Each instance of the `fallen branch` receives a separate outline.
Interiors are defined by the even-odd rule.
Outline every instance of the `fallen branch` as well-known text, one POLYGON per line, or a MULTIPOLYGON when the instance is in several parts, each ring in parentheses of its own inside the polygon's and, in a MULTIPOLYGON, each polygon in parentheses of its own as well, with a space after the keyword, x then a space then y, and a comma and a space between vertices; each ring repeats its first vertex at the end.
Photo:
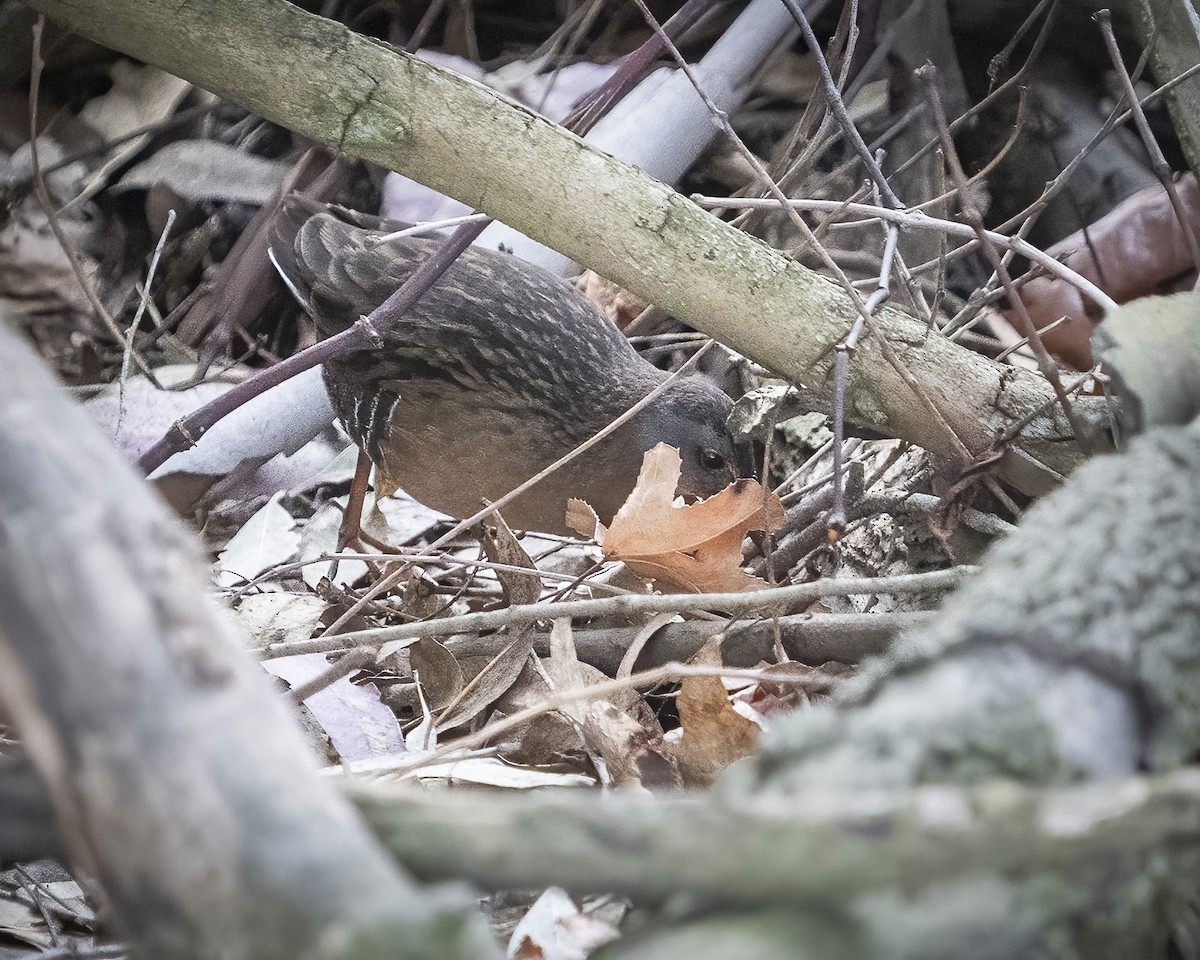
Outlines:
POLYGON ((398 870, 327 780, 323 779, 294 719, 243 647, 229 618, 205 597, 207 579, 194 542, 13 332, 0 326, 0 364, 8 373, 0 411, 0 712, 12 723, 54 806, 59 838, 80 876, 98 882, 102 902, 110 904, 120 933, 131 938, 139 955, 181 958, 247 957, 274 958, 394 955, 395 943, 405 943, 408 957, 493 957, 495 948, 467 896, 426 893, 398 870))
MULTIPOLYGON (((856 316, 840 290, 794 261, 712 217, 662 183, 586 145, 560 128, 486 89, 354 34, 342 26, 285 4, 215 0, 200 7, 155 0, 32 0, 30 5, 82 34, 187 78, 285 126, 430 185, 556 248, 793 381, 809 385, 804 394, 816 409, 828 409, 831 401, 832 346, 843 337, 856 316), (486 159, 480 157, 480 131, 487 131, 486 159)), ((1018 443, 1000 464, 1002 474, 1025 491, 1042 493, 1079 462, 1080 454, 1044 380, 1028 372, 994 363, 942 337, 897 310, 878 314, 879 330, 898 359, 972 453, 980 457, 1009 424, 1030 417, 1018 443)), ((906 439, 952 459, 958 451, 945 432, 931 427, 928 410, 878 348, 869 345, 857 355, 845 408, 850 419, 879 432, 906 439)), ((1102 403, 1084 397, 1076 403, 1080 418, 1099 431, 1106 419, 1102 403)))

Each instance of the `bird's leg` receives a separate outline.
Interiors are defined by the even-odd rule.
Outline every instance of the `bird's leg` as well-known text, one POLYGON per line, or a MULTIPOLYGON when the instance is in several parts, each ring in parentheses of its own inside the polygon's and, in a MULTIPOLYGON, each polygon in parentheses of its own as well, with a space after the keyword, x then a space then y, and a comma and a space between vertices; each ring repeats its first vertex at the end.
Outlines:
POLYGON ((384 554, 396 554, 402 552, 390 544, 371 535, 362 527, 362 515, 372 464, 367 454, 360 448, 339 532, 337 544, 338 553, 350 546, 363 552, 364 546, 373 548, 384 554))
POLYGON ((337 549, 339 553, 349 546, 361 547, 364 534, 362 527, 362 513, 372 464, 366 452, 360 448, 358 454, 355 471, 351 484, 337 542, 337 549))

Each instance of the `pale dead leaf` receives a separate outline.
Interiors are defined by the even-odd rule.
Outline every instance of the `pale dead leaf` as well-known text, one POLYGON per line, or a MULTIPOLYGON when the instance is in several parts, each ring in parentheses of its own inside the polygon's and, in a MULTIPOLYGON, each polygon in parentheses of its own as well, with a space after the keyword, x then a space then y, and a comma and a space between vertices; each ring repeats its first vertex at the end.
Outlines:
POLYGON ((457 698, 443 710, 437 721, 437 730, 442 731, 452 729, 469 721, 506 692, 520 674, 533 649, 536 636, 534 630, 519 630, 505 646, 464 688, 457 698))
POLYGON ((442 709, 460 694, 465 684, 462 670, 456 658, 443 644, 433 637, 421 637, 410 649, 410 664, 414 676, 419 672, 422 689, 431 709, 436 711, 442 709))
POLYGON ((39 910, 28 904, 0 898, 0 934, 42 950, 50 950, 56 943, 39 910))
POLYGON ((616 679, 627 678, 632 675, 639 656, 646 645, 660 629, 668 623, 681 619, 678 614, 664 613, 653 616, 640 628, 624 654, 615 674, 616 679))
MULTIPOLYGON (((616 786, 640 785, 643 780, 643 762, 659 781, 662 762, 646 754, 661 754, 662 731, 649 708, 640 711, 643 723, 608 699, 570 700, 559 709, 574 721, 589 751, 603 763, 607 782, 616 786)), ((600 671, 578 660, 569 621, 555 620, 552 627, 550 642, 550 657, 543 663, 556 691, 563 693, 585 689, 607 679, 600 671)))
POLYGON ((814 667, 792 661, 776 664, 759 663, 755 668, 763 673, 763 679, 735 688, 730 695, 730 701, 736 711, 765 730, 779 715, 792 712, 802 702, 828 698, 843 672, 837 667, 814 667))
POLYGON ((544 892, 514 928, 507 950, 509 960, 584 960, 593 950, 620 937, 620 932, 613 918, 580 910, 569 895, 561 888, 551 887, 544 892))
POLYGON ((215 570, 217 586, 227 588, 252 579, 273 567, 288 562, 298 551, 301 538, 295 528, 296 521, 281 504, 282 493, 277 493, 242 526, 219 555, 215 570))
MULTIPOLYGON (((682 467, 678 451, 664 443, 646 453, 636 486, 607 529, 597 524, 606 558, 624 561, 631 569, 645 577, 690 592, 736 592, 767 587, 766 583, 741 571, 741 545, 748 531, 771 531, 783 524, 784 508, 776 495, 765 491, 755 480, 739 480, 707 500, 681 506, 673 503, 682 467)), ((572 501, 567 520, 588 516, 579 501, 572 501)), ((574 526, 582 534, 589 534, 587 527, 574 526)))
MULTIPOLYGON (((90 310, 90 305, 77 279, 67 254, 50 230, 45 216, 39 211, 25 216, 15 217, 0 227, 0 302, 4 313, 16 319, 38 317, 64 310, 85 313, 90 310)), ((88 229, 84 224, 67 221, 64 229, 74 250, 86 249, 88 229)), ((83 275, 91 283, 98 271, 96 261, 79 252, 83 275)))
MULTIPOLYGON (((291 417, 296 430, 291 441, 284 442, 278 428, 274 434, 280 445, 274 447, 263 423, 262 429, 245 427, 255 435, 249 439, 225 434, 225 439, 235 439, 234 447, 208 432, 199 446, 188 451, 186 460, 172 458, 170 471, 155 472, 156 484, 177 510, 186 513, 207 490, 213 498, 245 499, 274 493, 280 489, 303 488, 325 477, 341 446, 332 430, 308 433, 295 414, 281 411, 272 426, 282 429, 284 417, 291 417)), ((172 364, 155 368, 155 375, 163 389, 140 376, 101 387, 84 404, 85 410, 106 432, 128 460, 137 460, 178 420, 221 395, 245 377, 248 368, 234 366, 223 371, 220 378, 182 388, 198 371, 196 364, 172 364)), ((5 274, 3 256, 0 252, 0 275, 5 274)))
POLYGON ((281 593, 264 593, 245 596, 233 611, 242 627, 250 649, 262 650, 274 644, 306 640, 310 638, 321 622, 321 618, 328 605, 323 599, 309 594, 281 593))
POLYGON ((110 67, 112 86, 106 94, 93 99, 81 109, 79 116, 106 139, 118 144, 101 168, 93 174, 88 185, 75 203, 94 195, 108 180, 109 176, 144 148, 151 138, 149 133, 121 142, 131 132, 158 124, 170 116, 193 88, 186 81, 148 65, 137 65, 122 59, 110 67))
MULTIPOLYGON (((377 499, 375 494, 368 492, 363 505, 363 529, 379 539, 392 544, 402 544, 426 531, 445 516, 402 494, 377 499)), ((306 584, 315 591, 323 579, 330 575, 333 562, 312 562, 324 555, 335 552, 349 496, 344 495, 325 502, 307 522, 300 533, 299 558, 304 564, 301 575, 306 584)), ((368 573, 368 563, 355 559, 343 559, 337 562, 336 575, 330 579, 335 586, 348 587, 368 573)))
MULTIPOLYGON (((311 696, 305 702, 312 715, 329 736, 342 759, 349 761, 393 755, 404 751, 404 742, 394 713, 381 703, 378 689, 372 684, 353 684, 347 677, 343 677, 311 696)), ((296 687, 325 671, 330 665, 323 654, 306 654, 264 661, 265 669, 296 687)))
POLYGON ((181 140, 164 146, 128 171, 113 189, 114 193, 163 185, 189 202, 208 200, 243 203, 261 206, 269 203, 280 190, 291 169, 290 163, 265 159, 233 146, 212 140, 181 140))
MULTIPOLYGON (((387 496, 380 496, 370 492, 364 505, 364 529, 375 537, 393 545, 402 545, 420 537, 446 518, 445 514, 427 507, 403 493, 397 492, 387 496)), ((351 448, 356 456, 358 450, 351 448)))
POLYGON ((344 508, 347 497, 340 497, 324 503, 301 529, 298 560, 304 564, 301 571, 301 577, 308 586, 316 592, 322 580, 334 573, 332 584, 339 587, 348 587, 367 574, 369 568, 365 562, 354 559, 344 559, 337 562, 336 573, 333 569, 333 561, 315 562, 322 556, 335 552, 344 514, 344 508))

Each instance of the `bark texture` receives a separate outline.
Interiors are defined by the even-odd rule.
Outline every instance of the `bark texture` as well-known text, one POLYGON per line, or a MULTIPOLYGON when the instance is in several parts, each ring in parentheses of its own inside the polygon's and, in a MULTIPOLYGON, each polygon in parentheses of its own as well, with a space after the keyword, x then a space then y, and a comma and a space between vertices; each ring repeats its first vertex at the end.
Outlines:
POLYGON ((83 413, 58 389, 35 355, 11 332, 0 328, 0 365, 8 372, 0 412, 0 712, 12 722, 53 803, 60 838, 80 876, 93 877, 139 956, 169 958, 490 957, 494 949, 465 892, 424 892, 395 867, 330 782, 321 777, 295 722, 244 648, 230 620, 206 599, 205 570, 191 537, 83 413))

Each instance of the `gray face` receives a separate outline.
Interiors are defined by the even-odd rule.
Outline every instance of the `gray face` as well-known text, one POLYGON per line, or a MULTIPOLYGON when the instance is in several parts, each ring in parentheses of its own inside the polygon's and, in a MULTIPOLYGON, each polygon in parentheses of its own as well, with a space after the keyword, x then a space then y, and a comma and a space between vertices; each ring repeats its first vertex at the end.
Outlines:
POLYGON ((642 450, 648 450, 662 441, 679 449, 682 465, 679 493, 689 498, 705 498, 718 492, 739 476, 738 452, 725 424, 733 402, 714 384, 701 375, 677 380, 636 423, 642 450))

